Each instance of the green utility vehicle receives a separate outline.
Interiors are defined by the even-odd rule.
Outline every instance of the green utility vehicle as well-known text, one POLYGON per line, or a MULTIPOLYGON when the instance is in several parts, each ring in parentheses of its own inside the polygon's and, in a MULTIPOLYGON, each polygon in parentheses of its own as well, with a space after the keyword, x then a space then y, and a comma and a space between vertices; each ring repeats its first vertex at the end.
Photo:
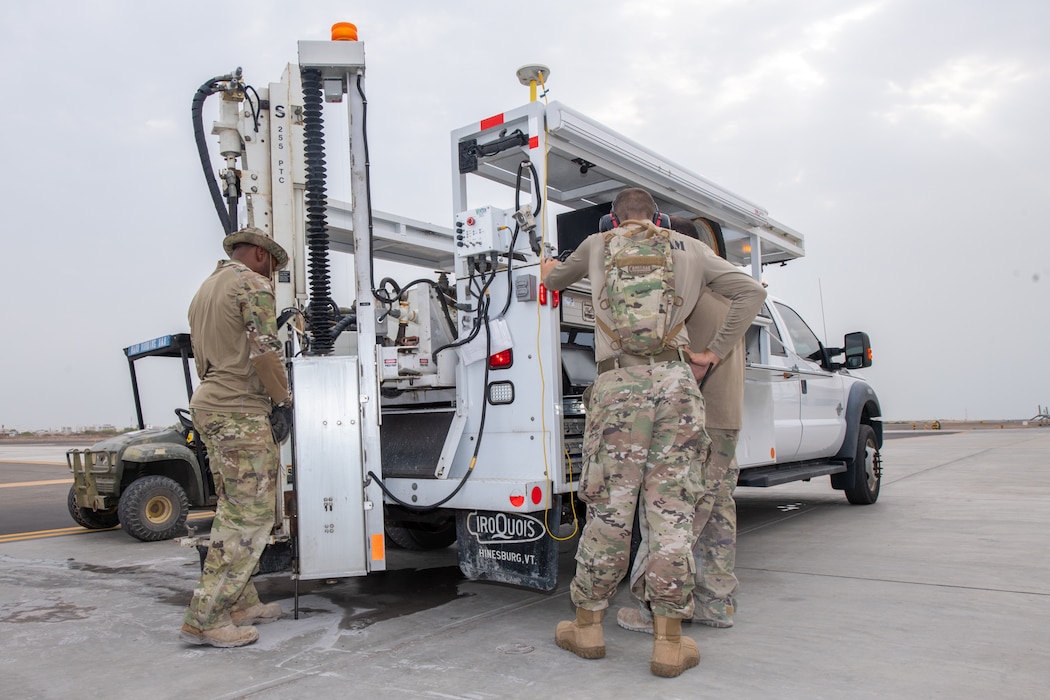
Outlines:
POLYGON ((186 533, 185 524, 190 508, 214 506, 217 499, 204 444, 198 439, 187 409, 175 409, 178 422, 174 427, 146 428, 144 423, 135 363, 146 357, 181 357, 188 397, 193 395, 189 359, 193 356, 189 334, 172 334, 124 348, 129 364, 139 430, 103 440, 86 450, 67 451, 67 462, 75 479, 67 497, 69 512, 77 524, 90 529, 104 529, 120 525, 128 534, 142 541, 166 540, 186 533))

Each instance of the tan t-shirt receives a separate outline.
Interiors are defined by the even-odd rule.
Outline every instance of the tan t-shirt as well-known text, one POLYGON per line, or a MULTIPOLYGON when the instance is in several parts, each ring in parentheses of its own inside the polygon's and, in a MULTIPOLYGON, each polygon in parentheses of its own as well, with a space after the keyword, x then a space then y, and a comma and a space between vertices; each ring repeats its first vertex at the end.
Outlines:
POLYGON ((281 353, 281 345, 277 335, 274 292, 270 280, 254 272, 238 261, 225 260, 219 262, 214 272, 204 282, 191 302, 188 313, 196 370, 201 383, 192 396, 190 407, 203 410, 255 414, 270 414, 271 400, 250 359, 267 352, 281 353))
MULTIPOLYGON (((747 274, 716 255, 699 241, 672 231, 672 256, 677 296, 683 298, 683 304, 671 310, 669 321, 671 327, 683 323, 675 342, 697 352, 708 349, 721 359, 726 357, 743 335, 764 301, 766 294, 762 286, 747 274), (690 342, 689 332, 684 322, 693 312, 705 288, 716 292, 731 302, 728 313, 709 342, 703 346, 690 342)), ((602 309, 599 298, 605 278, 605 248, 603 234, 597 233, 587 237, 568 258, 549 273, 542 283, 551 290, 561 290, 585 277, 591 280, 591 294, 596 316, 610 328, 614 324, 609 309, 602 309)), ((599 330, 595 334, 595 352, 597 362, 616 356, 609 338, 599 330)), ((631 234, 656 228, 652 222, 626 221, 620 226, 631 234)))
MULTIPOLYGON (((702 391, 705 401, 705 425, 709 428, 727 430, 738 430, 742 428, 743 398, 746 366, 746 350, 742 338, 710 373, 702 391)), ((729 301, 717 294, 707 291, 701 298, 694 312, 687 321, 687 328, 691 342, 690 348, 696 351, 707 348, 707 343, 714 338, 729 311, 729 301)))

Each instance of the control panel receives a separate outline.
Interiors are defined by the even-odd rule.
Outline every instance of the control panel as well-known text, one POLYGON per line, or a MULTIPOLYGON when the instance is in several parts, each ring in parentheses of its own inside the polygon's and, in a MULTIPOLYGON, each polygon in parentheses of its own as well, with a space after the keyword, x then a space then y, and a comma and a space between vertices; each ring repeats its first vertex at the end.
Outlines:
POLYGON ((455 219, 455 252, 457 256, 472 256, 494 252, 507 254, 513 227, 513 219, 504 211, 490 206, 486 206, 458 213, 455 219))

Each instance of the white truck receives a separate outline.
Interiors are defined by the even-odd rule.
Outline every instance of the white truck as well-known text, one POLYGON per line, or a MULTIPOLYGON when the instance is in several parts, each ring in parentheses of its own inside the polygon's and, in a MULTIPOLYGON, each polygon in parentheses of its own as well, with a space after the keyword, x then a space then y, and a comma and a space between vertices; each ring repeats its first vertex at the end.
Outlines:
MULTIPOLYGON (((582 510, 575 502, 585 411, 581 395, 595 376, 593 311, 586 287, 550 292, 538 281, 541 256, 567 253, 594 230, 619 189, 633 185, 652 192, 662 212, 703 222, 713 249, 759 278, 763 265, 788 261, 804 255, 803 236, 770 218, 765 210, 565 106, 534 99, 550 72, 543 66, 524 66, 517 74, 533 98, 524 105, 480 118, 451 132, 453 199, 449 228, 373 211, 370 201, 364 47, 359 41, 300 41, 298 65, 289 65, 279 82, 250 88, 238 71, 204 83, 193 103, 201 157, 225 231, 249 224, 267 231, 289 251, 292 262, 275 281, 295 399, 294 431, 282 448, 284 470, 274 542, 295 542, 292 569, 297 580, 363 575, 386 567, 386 541, 417 550, 458 544, 459 565, 466 577, 550 590, 556 585, 558 542, 571 536, 582 510), (326 194, 322 100, 345 103, 350 124, 350 203, 335 201, 326 194), (226 162, 217 179, 208 169, 200 109, 209 94, 221 95, 220 117, 213 127, 226 162), (331 298, 330 255, 353 253, 356 299, 331 298), (400 281, 380 276, 384 260, 415 265, 420 272, 400 281), (476 183, 485 183, 486 202, 472 195, 476 183)), ((854 503, 874 503, 880 488, 881 410, 873 389, 849 371, 871 365, 866 334, 847 334, 842 348, 826 348, 792 309, 772 298, 748 333, 745 423, 738 449, 742 486, 767 486, 824 475, 854 503)))

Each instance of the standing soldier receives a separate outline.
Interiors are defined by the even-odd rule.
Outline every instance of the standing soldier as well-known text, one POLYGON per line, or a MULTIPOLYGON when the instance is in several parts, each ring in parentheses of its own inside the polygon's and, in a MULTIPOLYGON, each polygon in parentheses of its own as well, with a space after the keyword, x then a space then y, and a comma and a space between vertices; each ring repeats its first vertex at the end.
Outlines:
POLYGON ((700 662, 696 643, 681 636, 681 622, 693 616, 694 573, 692 524, 696 501, 703 493, 701 468, 708 441, 704 428, 704 407, 693 372, 702 374, 726 356, 746 330, 764 300, 765 292, 751 277, 717 256, 699 242, 655 226, 656 206, 649 192, 632 187, 617 194, 612 208, 616 230, 590 236, 562 263, 547 259, 540 264, 544 285, 558 291, 589 275, 596 318, 595 349, 599 372, 588 399, 583 468, 579 486, 579 497, 588 504, 588 515, 576 557, 578 567, 570 588, 577 618, 558 624, 555 643, 584 658, 602 658, 606 654, 601 619, 627 570, 635 506, 644 507, 649 525, 649 557, 644 579, 645 595, 653 610, 655 634, 650 669, 657 676, 674 677, 700 662), (662 266, 653 262, 661 240, 666 240, 670 262, 661 282, 648 281, 635 287, 660 287, 670 281, 671 294, 659 308, 662 317, 654 324, 645 299, 636 298, 625 304, 606 297, 610 281, 624 274, 662 266), (731 300, 728 316, 704 351, 691 353, 684 325, 706 287, 731 300), (616 238, 649 243, 650 255, 637 255, 621 265, 612 262, 611 244, 616 238), (659 350, 632 352, 653 331, 654 326, 664 329, 659 350), (640 323, 626 328, 618 313, 624 309, 640 323))
MULTIPOLYGON (((739 471, 735 451, 742 423, 746 353, 742 338, 704 382, 705 428, 711 440, 711 448, 704 470, 705 494, 697 502, 693 528, 697 539, 693 550, 696 566, 693 621, 713 627, 725 628, 733 626, 737 580, 734 572, 736 544, 736 510, 733 495, 739 471)), ((652 615, 644 596, 644 576, 648 554, 645 515, 643 510, 640 514, 640 528, 643 534, 631 575, 632 592, 640 605, 619 609, 616 623, 628 630, 653 633, 652 615)), ((715 293, 705 293, 686 325, 693 347, 705 347, 714 337, 729 311, 729 302, 715 293)), ((671 229, 695 239, 700 238, 697 228, 689 219, 670 217, 671 229)))
POLYGON ((222 244, 230 260, 222 260, 191 301, 188 315, 197 372, 201 382, 190 402, 193 423, 208 449, 218 497, 207 557, 181 629, 181 637, 189 643, 231 648, 253 643, 259 638, 254 624, 275 621, 282 613, 278 603, 263 604, 251 580, 274 524, 279 457, 268 416, 274 408, 287 409, 292 402, 277 333, 272 274, 286 265, 289 257, 283 248, 257 228, 246 228, 226 236, 222 244))

